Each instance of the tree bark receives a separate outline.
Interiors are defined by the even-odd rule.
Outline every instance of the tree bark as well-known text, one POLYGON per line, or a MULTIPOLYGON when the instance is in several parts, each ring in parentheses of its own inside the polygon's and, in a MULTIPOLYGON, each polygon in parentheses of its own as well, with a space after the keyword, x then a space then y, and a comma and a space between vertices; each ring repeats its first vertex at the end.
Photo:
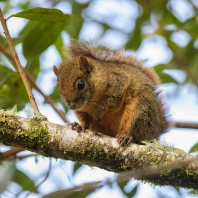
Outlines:
POLYGON ((76 161, 80 163, 101 168, 109 171, 118 172, 122 172, 123 178, 129 179, 131 177, 154 183, 156 185, 171 185, 177 187, 181 187, 198 189, 198 162, 197 158, 188 154, 183 151, 169 146, 163 145, 156 141, 143 145, 131 144, 127 147, 121 147, 117 142, 115 138, 103 135, 104 134, 89 131, 83 132, 78 132, 78 125, 65 124, 65 126, 43 121, 38 118, 30 119, 17 116, 15 112, 0 110, 0 142, 6 145, 18 147, 32 151, 47 157, 60 158, 60 159, 76 161))

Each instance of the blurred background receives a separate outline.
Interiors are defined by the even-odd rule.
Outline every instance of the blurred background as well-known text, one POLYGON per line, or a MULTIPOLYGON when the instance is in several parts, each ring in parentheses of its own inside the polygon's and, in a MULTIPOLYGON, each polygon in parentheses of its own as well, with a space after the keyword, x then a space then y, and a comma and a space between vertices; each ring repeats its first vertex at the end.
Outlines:
MULTIPOLYGON (((14 17, 8 20, 7 24, 22 64, 35 80, 42 93, 51 97, 54 102, 67 115, 67 119, 71 121, 77 120, 72 112, 67 109, 61 101, 56 84, 56 78, 52 69, 53 65, 58 65, 65 59, 63 47, 68 47, 71 38, 82 39, 93 39, 98 40, 116 50, 123 48, 134 51, 138 59, 144 60, 146 65, 155 69, 161 79, 165 97, 170 108, 171 120, 176 121, 193 122, 198 123, 198 53, 198 0, 192 0, 119 0, 75 0, 10 0, 0 1, 0 6, 6 18, 15 13, 28 9, 36 7, 56 8, 68 15, 68 23, 42 23, 14 17)), ((158 187, 132 179, 127 182, 120 184, 116 183, 116 174, 96 168, 67 161, 51 159, 39 156, 29 157, 33 154, 24 150, 18 154, 21 158, 0 162, 0 197, 4 198, 21 197, 27 197, 28 191, 33 191, 28 197, 40 197, 49 195, 45 197, 61 197, 59 193, 64 193, 65 197, 71 197, 80 198, 84 197, 95 198, 111 196, 115 198, 136 197, 153 198, 182 197, 198 197, 195 191, 171 187, 158 187), (45 181, 35 191, 35 187, 47 177, 45 181)), ((16 103, 20 116, 31 117, 31 107, 23 84, 14 66, 12 59, 9 55, 9 48, 1 26, 0 29, 0 109, 12 108, 16 103)), ((198 151, 198 129, 172 129, 162 136, 159 140, 188 152, 198 151)), ((33 84, 33 91, 40 110, 51 122, 64 124, 63 120, 46 101, 33 84)), ((11 148, 0 144, 0 152, 5 152, 11 148)))

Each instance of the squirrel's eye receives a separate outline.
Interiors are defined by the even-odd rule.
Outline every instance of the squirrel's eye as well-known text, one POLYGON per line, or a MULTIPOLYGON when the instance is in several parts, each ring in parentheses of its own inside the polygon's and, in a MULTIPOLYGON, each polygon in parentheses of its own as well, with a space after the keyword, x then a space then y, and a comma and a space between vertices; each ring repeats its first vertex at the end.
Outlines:
POLYGON ((82 80, 78 82, 78 90, 82 90, 85 86, 85 84, 82 80))

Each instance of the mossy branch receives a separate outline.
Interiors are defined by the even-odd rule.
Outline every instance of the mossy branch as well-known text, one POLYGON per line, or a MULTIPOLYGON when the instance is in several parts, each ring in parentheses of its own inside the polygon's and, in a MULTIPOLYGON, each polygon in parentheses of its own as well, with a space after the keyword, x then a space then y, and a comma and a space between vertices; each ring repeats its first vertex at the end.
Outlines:
POLYGON ((11 111, 6 111, 0 110, 0 142, 6 145, 20 147, 37 153, 47 157, 51 157, 75 161, 92 166, 95 166, 109 171, 118 172, 133 170, 131 173, 133 173, 135 169, 141 173, 146 171, 149 172, 148 167, 152 169, 159 169, 160 171, 150 174, 131 174, 132 177, 146 181, 150 181, 156 185, 171 185, 177 187, 181 187, 198 189, 198 159, 178 149, 160 144, 156 142, 152 144, 150 143, 145 146, 141 145, 133 144, 125 148, 119 146, 115 139, 101 134, 88 131, 79 133, 72 129, 72 125, 67 124, 64 126, 37 119, 31 119, 19 117, 11 111), (161 169, 158 167, 178 162, 178 167, 170 168, 172 166, 168 166, 168 169, 161 169), (185 161, 190 161, 190 163, 186 164, 181 164, 185 161))

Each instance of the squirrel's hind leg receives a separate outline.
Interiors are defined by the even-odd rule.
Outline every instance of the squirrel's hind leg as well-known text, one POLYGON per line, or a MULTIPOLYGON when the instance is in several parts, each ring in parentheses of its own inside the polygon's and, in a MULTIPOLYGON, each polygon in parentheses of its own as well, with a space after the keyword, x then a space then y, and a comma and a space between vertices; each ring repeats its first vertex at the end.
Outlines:
POLYGON ((126 97, 123 112, 122 114, 120 123, 117 135, 116 136, 118 143, 123 146, 128 144, 131 143, 135 142, 135 137, 133 137, 133 135, 137 135, 135 131, 133 132, 132 130, 136 121, 138 117, 138 107, 139 101, 138 103, 138 98, 133 98, 133 101, 130 96, 128 96, 129 98, 126 97))

